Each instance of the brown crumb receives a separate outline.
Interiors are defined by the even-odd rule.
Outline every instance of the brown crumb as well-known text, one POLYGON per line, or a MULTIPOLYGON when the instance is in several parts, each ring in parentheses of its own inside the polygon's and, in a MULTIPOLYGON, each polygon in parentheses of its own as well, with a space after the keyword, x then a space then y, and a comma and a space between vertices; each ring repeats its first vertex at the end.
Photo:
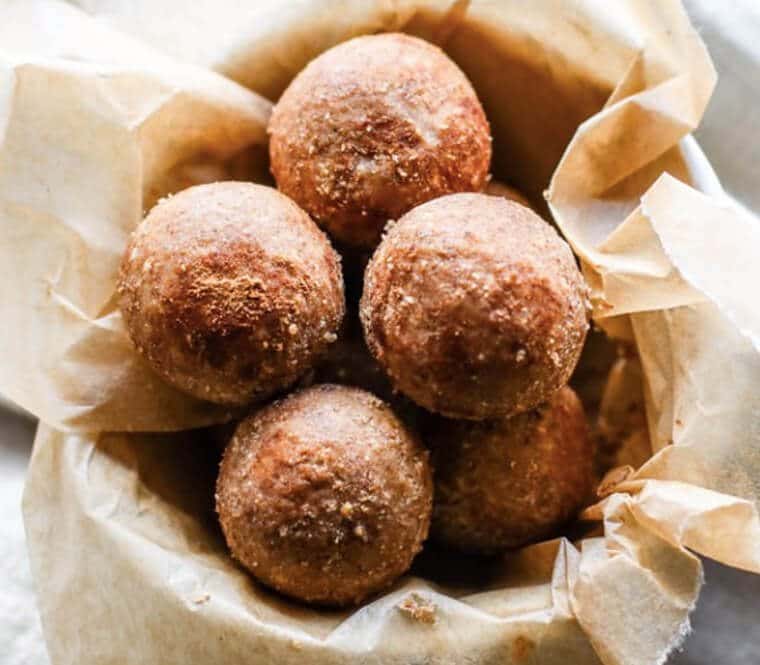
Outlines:
POLYGON ((436 606, 431 600, 417 593, 412 593, 406 596, 402 602, 397 605, 398 609, 409 618, 415 621, 429 625, 433 625, 436 621, 436 606))
POLYGON ((533 652, 536 646, 534 641, 524 636, 520 635, 514 640, 512 647, 512 660, 517 663, 526 660, 533 652))
POLYGON ((627 465, 611 469, 604 477, 597 488, 596 493, 599 498, 603 498, 615 492, 618 485, 628 479, 635 472, 632 466, 627 465))

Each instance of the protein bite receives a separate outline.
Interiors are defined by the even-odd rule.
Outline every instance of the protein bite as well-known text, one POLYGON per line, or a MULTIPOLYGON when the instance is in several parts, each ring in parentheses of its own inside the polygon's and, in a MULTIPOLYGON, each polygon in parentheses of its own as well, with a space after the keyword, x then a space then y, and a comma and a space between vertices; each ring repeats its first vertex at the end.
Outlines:
POLYGON ((586 287, 569 248, 552 227, 527 208, 503 198, 477 194, 455 194, 430 201, 410 211, 389 230, 367 268, 360 311, 365 337, 371 352, 388 373, 396 388, 427 409, 453 418, 478 419, 507 417, 537 407, 568 381, 579 357, 588 328, 586 287))
POLYGON ((486 554, 509 548, 515 548, 550 535, 575 515, 589 498, 593 488, 593 445, 588 433, 582 405, 572 389, 565 387, 554 394, 550 401, 537 409, 508 419, 478 422, 466 421, 442 421, 431 436, 435 474, 435 506, 431 533, 436 540, 450 547, 467 552, 486 554))
POLYGON ((334 340, 344 314, 344 295, 339 258, 326 237, 299 207, 273 188, 238 182, 224 182, 192 187, 158 203, 133 233, 122 262, 118 290, 125 325, 139 353, 169 384, 199 398, 223 404, 240 405, 266 398, 293 384, 327 349, 334 340))
POLYGON ((339 606, 358 602, 389 585, 408 568, 428 533, 432 507, 432 477, 426 449, 410 434, 382 401, 360 389, 324 384, 294 394, 242 421, 225 453, 217 484, 216 505, 226 540, 234 556, 263 583, 287 595, 315 604, 339 606))
POLYGON ((385 224, 420 203, 451 192, 480 191, 486 181, 491 157, 491 142, 488 122, 477 96, 464 74, 441 50, 426 41, 403 34, 384 34, 355 38, 330 49, 311 62, 292 82, 276 105, 269 124, 271 169, 279 188, 299 204, 336 239, 348 245, 371 248, 378 243, 385 224))

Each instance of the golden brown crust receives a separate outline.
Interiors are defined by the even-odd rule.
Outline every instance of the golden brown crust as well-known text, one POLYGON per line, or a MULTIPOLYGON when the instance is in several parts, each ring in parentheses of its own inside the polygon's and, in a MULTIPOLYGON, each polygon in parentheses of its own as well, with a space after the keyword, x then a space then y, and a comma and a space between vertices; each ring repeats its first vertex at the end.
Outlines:
POLYGON ((323 384, 288 396, 241 422, 225 453, 217 484, 217 510, 227 542, 234 556, 264 584, 310 603, 330 605, 354 604, 389 585, 408 568, 427 535, 432 507, 432 478, 426 449, 401 424, 381 400, 359 389, 323 384))
POLYGON ((490 132, 486 116, 468 79, 440 49, 418 38, 398 33, 359 37, 332 48, 313 60, 292 82, 275 107, 269 126, 271 167, 279 188, 294 199, 337 239, 349 245, 374 248, 388 219, 396 219, 417 204, 450 192, 479 191, 486 181, 491 155, 490 132))
POLYGON ((168 383, 199 398, 226 404, 243 404, 268 397, 294 383, 333 342, 345 310, 339 258, 324 235, 300 208, 274 189, 248 183, 224 182, 193 187, 158 203, 134 232, 123 257, 118 290, 124 322, 138 350, 168 383))
POLYGON ((548 536, 573 517, 591 496, 593 485, 593 448, 580 401, 570 388, 566 387, 555 393, 550 402, 536 410, 503 420, 477 422, 457 421, 441 421, 431 437, 435 475, 435 502, 432 534, 440 542, 463 551, 485 553, 517 547, 548 536))
POLYGON ((360 308, 365 337, 371 352, 388 373, 396 388, 426 409, 451 417, 473 419, 505 417, 534 408, 567 382, 578 359, 588 327, 586 287, 569 248, 552 227, 522 205, 482 194, 456 194, 430 201, 409 212, 390 229, 368 265, 360 308))

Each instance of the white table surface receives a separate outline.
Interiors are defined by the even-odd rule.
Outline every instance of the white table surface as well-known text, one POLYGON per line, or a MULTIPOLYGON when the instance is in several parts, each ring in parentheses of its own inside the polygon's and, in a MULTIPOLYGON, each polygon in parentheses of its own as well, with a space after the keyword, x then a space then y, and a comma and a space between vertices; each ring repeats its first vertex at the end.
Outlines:
MULTIPOLYGON (((760 0, 686 0, 686 4, 714 59, 721 78, 704 122, 697 136, 727 190, 750 209, 760 214, 760 0)), ((23 480, 35 427, 31 420, 0 406, 0 665, 46 665, 48 661, 35 605, 32 582, 26 555, 20 509, 23 480)), ((692 621, 695 631, 688 639, 683 650, 670 658, 669 665, 760 665, 760 577, 737 571, 706 561, 706 583, 692 621)))

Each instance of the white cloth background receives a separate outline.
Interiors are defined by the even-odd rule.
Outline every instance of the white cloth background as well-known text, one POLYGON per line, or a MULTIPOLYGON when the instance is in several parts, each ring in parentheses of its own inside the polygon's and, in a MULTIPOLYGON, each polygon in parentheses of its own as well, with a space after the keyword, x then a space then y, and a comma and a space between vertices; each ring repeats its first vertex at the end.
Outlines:
MULTIPOLYGON (((728 192, 752 211, 760 215, 760 0, 685 0, 686 5, 709 48, 720 75, 719 85, 697 137, 728 192)), ((32 582, 26 557, 20 507, 24 473, 34 431, 34 424, 24 417, 0 406, 0 665, 46 665, 47 659, 35 605, 32 582)), ((695 634, 687 641, 685 651, 670 658, 672 665, 757 665, 760 661, 760 636, 757 631, 760 620, 760 605, 755 600, 760 593, 760 578, 707 566, 707 586, 694 619, 695 634)), ((613 1, 607 11, 615 11, 613 1)))

